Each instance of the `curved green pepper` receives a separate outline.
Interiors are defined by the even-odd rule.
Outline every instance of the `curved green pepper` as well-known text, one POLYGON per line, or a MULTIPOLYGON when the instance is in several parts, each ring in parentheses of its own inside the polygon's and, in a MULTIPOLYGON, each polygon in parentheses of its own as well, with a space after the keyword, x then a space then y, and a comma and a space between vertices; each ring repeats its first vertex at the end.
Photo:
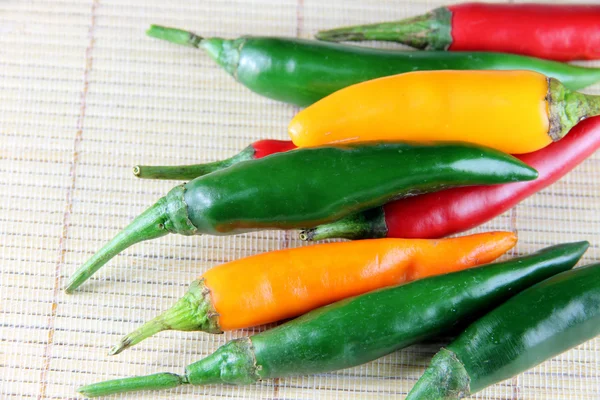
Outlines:
POLYGON ((277 100, 302 106, 307 106, 338 90, 351 85, 376 78, 414 71, 437 70, 532 70, 559 80, 568 88, 574 90, 588 86, 600 80, 600 69, 583 67, 518 55, 478 52, 436 52, 394 51, 291 38, 261 37, 243 37, 232 40, 217 38, 203 38, 186 31, 153 25, 146 34, 178 44, 204 49, 221 66, 239 82, 258 94, 277 100))
POLYGON ((206 358, 187 366, 184 377, 168 373, 102 382, 82 387, 77 391, 89 397, 134 390, 168 388, 183 384, 203 385, 216 383, 239 384, 250 384, 262 379, 317 373, 347 368, 365 363, 417 342, 442 333, 500 303, 516 293, 542 280, 573 267, 589 246, 586 241, 549 247, 533 254, 504 262, 420 280, 407 284, 375 291, 320 308, 271 330, 249 337, 231 341, 206 358))
POLYGON ((173 233, 188 235, 202 234, 227 235, 262 229, 290 229, 312 227, 379 205, 400 197, 439 190, 446 187, 482 184, 493 184, 536 179, 537 171, 513 157, 495 150, 468 144, 449 143, 427 144, 387 143, 366 143, 341 147, 306 148, 273 155, 258 160, 246 161, 195 179, 184 185, 176 187, 142 214, 75 272, 65 290, 70 293, 116 254, 135 243, 173 233))
POLYGON ((520 293, 472 324, 448 346, 435 355, 430 366, 408 395, 407 400, 452 400, 469 396, 493 384, 509 378, 569 349, 595 337, 600 334, 600 264, 594 264, 559 274, 520 293))

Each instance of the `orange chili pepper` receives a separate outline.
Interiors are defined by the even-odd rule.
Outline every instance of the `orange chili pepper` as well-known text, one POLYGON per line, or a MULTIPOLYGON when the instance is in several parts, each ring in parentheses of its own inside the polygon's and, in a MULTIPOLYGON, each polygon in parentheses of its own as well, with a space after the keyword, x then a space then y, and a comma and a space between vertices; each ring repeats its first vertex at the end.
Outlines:
POLYGON ((150 321, 136 331, 126 336, 111 350, 111 354, 116 354, 159 331, 171 329, 187 331, 200 330, 212 333, 259 325, 297 316, 313 309, 348 297, 430 276, 452 272, 491 262, 514 246, 517 240, 516 234, 508 232, 490 232, 455 238, 434 240, 420 239, 380 239, 323 244, 283 250, 260 254, 220 265, 208 271, 191 285, 189 291, 170 310, 150 321))
POLYGON ((527 153, 538 150, 561 138, 580 120, 600 113, 600 98, 569 91, 558 81, 533 71, 422 71, 381 78, 350 86, 332 94, 298 113, 288 127, 289 134, 296 146, 309 147, 332 143, 343 143, 365 141, 462 141, 488 146, 511 154, 527 153))

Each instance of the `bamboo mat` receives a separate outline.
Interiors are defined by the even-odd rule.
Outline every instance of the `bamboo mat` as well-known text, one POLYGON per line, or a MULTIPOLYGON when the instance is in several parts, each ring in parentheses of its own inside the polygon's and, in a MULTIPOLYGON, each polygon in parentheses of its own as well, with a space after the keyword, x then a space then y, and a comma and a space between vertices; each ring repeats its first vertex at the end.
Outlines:
MULTIPOLYGON (((170 236, 136 245, 113 260, 75 294, 68 297, 61 290, 67 277, 121 228, 174 185, 174 183, 135 180, 130 170, 135 163, 178 164, 210 161, 228 157, 258 138, 285 138, 285 126, 298 109, 257 96, 235 82, 201 52, 146 38, 144 32, 151 22, 191 29, 201 34, 234 37, 245 34, 311 37, 319 28, 378 21, 418 14, 442 3, 431 1, 312 1, 219 1, 95 0, 23 1, 1 0, 0 7, 0 397, 4 399, 76 399, 75 387, 100 380, 166 371, 181 373, 184 366, 208 354, 229 339, 261 331, 264 327, 214 336, 201 333, 164 332, 117 356, 107 357, 107 349, 125 334, 163 310, 183 294, 190 280, 214 265, 256 253, 300 245, 294 232, 262 232, 223 238, 170 236)), ((112 396, 130 399, 245 398, 260 399, 359 399, 403 398, 441 344, 436 342, 411 347, 363 366, 326 374, 268 381, 248 387, 182 387, 168 391, 112 396)), ((583 261, 600 261, 600 154, 596 154, 564 179, 481 228, 518 231, 520 242, 513 255, 529 252, 554 243, 587 239, 593 244, 583 261)), ((481 399, 600 399, 600 337, 475 396, 481 399)), ((600 94, 600 84, 587 91, 600 94)))

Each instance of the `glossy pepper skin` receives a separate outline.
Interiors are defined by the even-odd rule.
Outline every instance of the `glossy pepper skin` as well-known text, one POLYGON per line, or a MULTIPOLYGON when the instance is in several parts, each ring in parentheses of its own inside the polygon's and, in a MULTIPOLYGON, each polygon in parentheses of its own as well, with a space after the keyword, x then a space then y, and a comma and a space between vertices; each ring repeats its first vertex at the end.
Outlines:
POLYGON ((175 43, 203 49, 222 67, 239 82, 254 92, 269 98, 301 106, 307 106, 340 89, 361 82, 385 76, 414 71, 425 70, 457 69, 533 70, 562 81, 567 87, 574 90, 588 86, 600 80, 600 69, 576 66, 528 57, 495 53, 404 52, 369 48, 291 38, 263 37, 242 37, 238 39, 202 38, 190 32, 152 25, 147 35, 175 43))
POLYGON ((430 366, 408 395, 407 400, 454 400, 469 396, 493 384, 507 379, 535 366, 544 361, 593 338, 600 334, 600 264, 594 264, 561 273, 531 287, 513 297, 472 324, 450 344, 435 355, 430 366))
POLYGON ((526 198, 556 182, 594 153, 600 146, 600 117, 594 117, 580 123, 562 140, 535 152, 518 156, 519 159, 537 170, 539 174, 538 178, 532 181, 492 186, 475 186, 451 189, 398 200, 377 208, 302 232, 300 237, 306 240, 319 240, 329 238, 361 239, 383 237, 424 238, 438 238, 465 231, 480 225, 502 214, 526 198))
POLYGON ((328 143, 340 143, 407 140, 412 141, 462 141, 488 146, 512 154, 521 154, 536 151, 563 137, 581 120, 600 114, 600 97, 569 91, 558 81, 533 71, 420 71, 391 76, 360 83, 343 89, 300 111, 289 124, 288 133, 297 147, 319 146, 328 143))
POLYGON ((196 178, 231 166, 240 162, 245 161, 262 158, 268 155, 292 150, 297 147, 290 141, 267 139, 254 142, 237 154, 229 158, 209 163, 189 165, 169 166, 158 166, 138 165, 133 168, 134 175, 143 179, 161 179, 184 180, 191 180, 196 178))
POLYGON ((332 41, 349 41, 372 40, 392 41, 427 50, 476 51, 489 51, 520 54, 561 61, 600 59, 600 6, 589 4, 517 4, 464 3, 445 7, 437 8, 426 14, 398 21, 341 28, 318 32, 317 39, 332 41))
POLYGON ((440 240, 406 239, 383 239, 323 244, 314 246, 305 246, 258 254, 220 265, 209 270, 191 284, 189 290, 173 307, 123 338, 109 353, 116 354, 158 332, 170 329, 188 331, 203 331, 214 333, 266 324, 298 316, 318 307, 384 287, 392 286, 430 276, 453 272, 491 262, 514 246, 517 241, 516 235, 509 232, 489 232, 479 234, 440 240))
POLYGON ((233 384, 250 384, 262 379, 326 372, 363 364, 402 348, 444 332, 494 307, 513 295, 542 280, 573 267, 589 246, 586 241, 549 247, 533 254, 504 262, 424 279, 403 285, 374 291, 320 308, 275 328, 256 335, 231 341, 206 358, 188 366, 184 376, 161 374, 103 382, 82 387, 77 391, 91 397, 133 390, 167 388, 186 383, 200 385, 220 383, 233 384))
POLYGON ((184 185, 177 186, 137 218, 76 271, 67 284, 66 291, 71 292, 80 285, 116 254, 135 243, 173 233, 188 235, 206 234, 217 235, 230 235, 255 230, 311 227, 330 222, 401 197, 456 186, 483 184, 494 184, 535 179, 537 172, 513 157, 494 150, 468 144, 447 143, 427 144, 391 143, 374 143, 343 146, 302 149, 277 154, 257 160, 246 161, 195 179, 184 185))

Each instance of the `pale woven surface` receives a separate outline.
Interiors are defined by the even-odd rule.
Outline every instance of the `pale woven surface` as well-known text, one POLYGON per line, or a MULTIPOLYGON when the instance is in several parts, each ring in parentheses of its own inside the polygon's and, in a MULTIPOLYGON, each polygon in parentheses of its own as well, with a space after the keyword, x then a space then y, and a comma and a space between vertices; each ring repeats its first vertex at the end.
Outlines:
MULTIPOLYGON (((165 371, 182 372, 185 365, 199 359, 229 339, 260 330, 256 329, 216 336, 199 333, 164 332, 117 357, 107 357, 107 350, 117 339, 166 308, 184 292, 188 283, 207 268, 236 258, 270 250, 300 245, 294 233, 263 232, 224 238, 170 236, 135 246, 113 260, 75 295, 67 296, 61 290, 66 277, 130 220, 173 186, 173 182, 138 181, 131 175, 134 163, 171 164, 210 161, 230 156, 258 138, 285 138, 285 126, 297 109, 259 97, 238 84, 201 52, 146 38, 144 32, 151 22, 191 29, 203 34, 235 37, 244 34, 310 37, 320 28, 382 20, 418 14, 442 3, 431 1, 232 1, 220 2, 116 0, 12 1, 0 1, 0 275, 0 397, 20 399, 74 398, 77 385, 106 379, 165 371)), ((440 344, 414 346, 363 366, 333 373, 269 381, 249 387, 183 387, 169 391, 131 394, 116 398, 140 399, 213 398, 306 399, 350 398, 354 399, 403 398, 440 344)), ((553 243, 586 239, 593 243, 584 261, 600 261, 600 157, 598 153, 563 180, 480 229, 517 230, 521 240, 514 254, 524 253, 553 243)), ((600 399, 600 339, 596 339, 477 395, 482 399, 600 399)), ((588 91, 600 92, 599 84, 588 91)))

